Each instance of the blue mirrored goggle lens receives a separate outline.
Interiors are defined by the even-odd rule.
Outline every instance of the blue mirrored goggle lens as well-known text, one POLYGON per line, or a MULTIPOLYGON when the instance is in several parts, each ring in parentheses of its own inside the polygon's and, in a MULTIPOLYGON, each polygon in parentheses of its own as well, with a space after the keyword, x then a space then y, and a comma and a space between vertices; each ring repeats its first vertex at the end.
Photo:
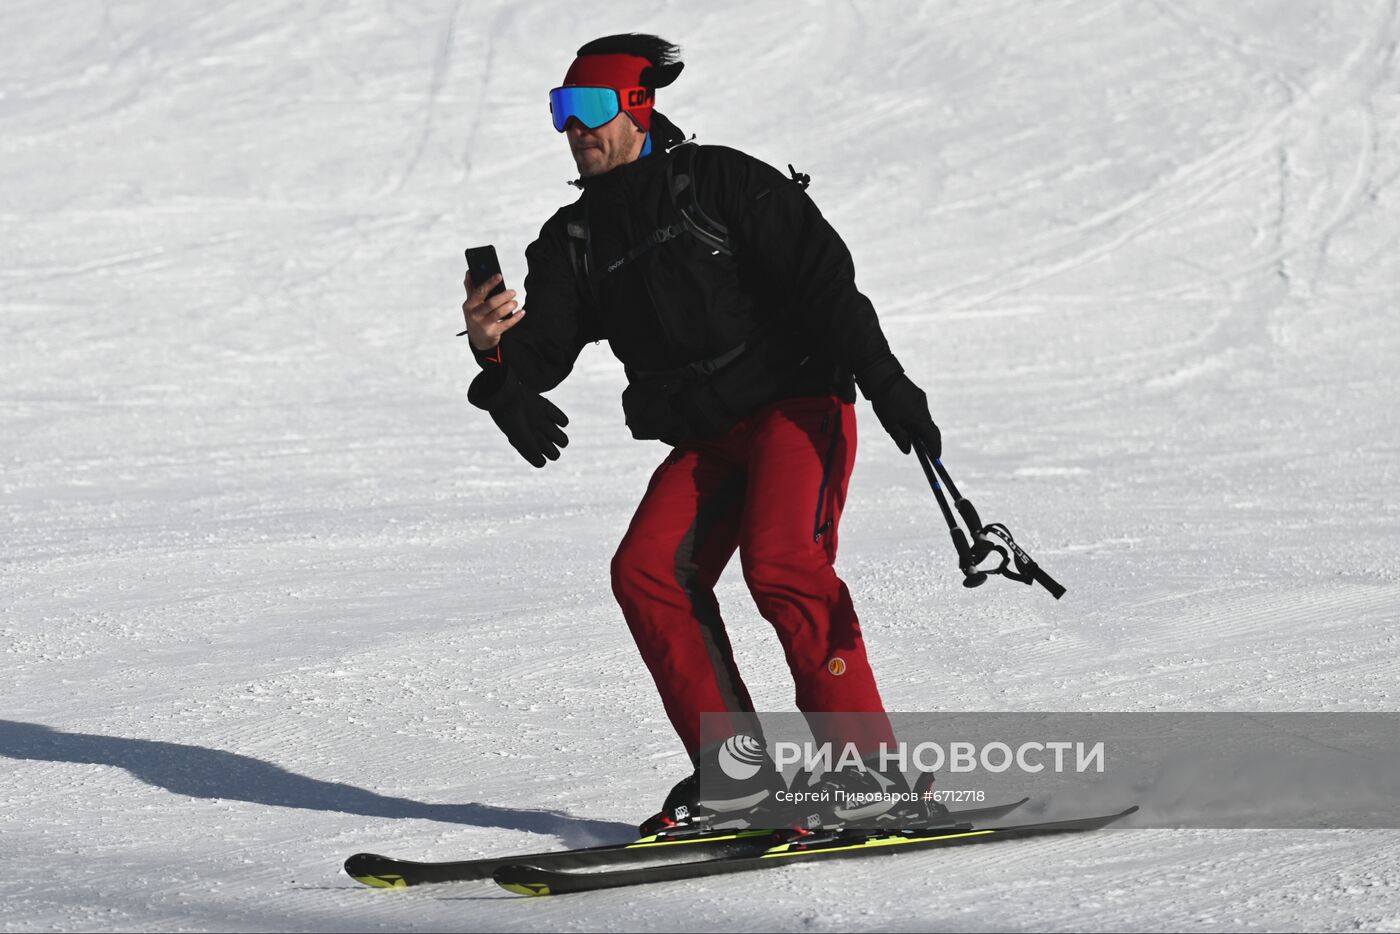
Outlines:
POLYGON ((577 118, 586 128, 595 129, 614 119, 620 112, 619 94, 612 88, 570 86, 553 89, 550 93, 550 105, 554 128, 559 132, 563 132, 570 117, 577 118))

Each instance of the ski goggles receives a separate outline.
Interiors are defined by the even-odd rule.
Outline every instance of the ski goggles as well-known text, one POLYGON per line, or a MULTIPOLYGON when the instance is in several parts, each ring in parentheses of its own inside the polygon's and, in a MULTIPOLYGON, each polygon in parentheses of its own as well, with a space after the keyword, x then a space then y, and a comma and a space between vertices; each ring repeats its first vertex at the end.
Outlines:
POLYGON ((565 86, 552 89, 550 93, 550 107, 554 128, 559 132, 563 133, 570 118, 577 118, 587 129, 596 129, 608 123, 625 110, 642 110, 653 105, 655 97, 655 90, 643 87, 635 87, 618 90, 610 87, 586 86, 565 86))

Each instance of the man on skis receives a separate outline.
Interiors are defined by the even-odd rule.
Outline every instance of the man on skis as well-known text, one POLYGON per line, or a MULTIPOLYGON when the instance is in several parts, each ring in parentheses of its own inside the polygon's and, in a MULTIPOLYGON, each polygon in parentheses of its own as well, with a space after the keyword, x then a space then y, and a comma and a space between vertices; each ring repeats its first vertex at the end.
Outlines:
MULTIPOLYGON (((887 344, 870 301, 856 288, 851 254, 798 181, 735 149, 694 145, 654 107, 657 89, 674 83, 682 68, 676 47, 654 36, 632 34, 600 38, 582 47, 549 100, 555 129, 565 135, 580 175, 580 198, 552 215, 526 253, 528 307, 520 307, 513 290, 487 297, 500 280, 467 283, 467 333, 481 370, 469 390, 472 403, 486 410, 517 451, 537 468, 556 458, 567 443, 565 415, 542 395, 568 376, 584 344, 605 339, 626 370, 623 413, 635 438, 661 440, 672 448, 657 468, 612 562, 613 592, 675 728, 696 767, 731 735, 754 733, 753 704, 734 661, 713 588, 736 549, 758 610, 776 631, 796 686, 796 706, 824 724, 816 738, 872 756, 893 740, 847 587, 834 572, 837 532, 856 451, 855 386, 859 387, 902 452, 918 442, 937 458, 941 440, 922 391, 908 378, 887 344)), ((767 792, 700 797, 694 774, 675 787, 647 831, 685 820, 753 819, 769 801, 767 792)), ((839 811, 824 818, 835 823, 854 816, 839 811)))

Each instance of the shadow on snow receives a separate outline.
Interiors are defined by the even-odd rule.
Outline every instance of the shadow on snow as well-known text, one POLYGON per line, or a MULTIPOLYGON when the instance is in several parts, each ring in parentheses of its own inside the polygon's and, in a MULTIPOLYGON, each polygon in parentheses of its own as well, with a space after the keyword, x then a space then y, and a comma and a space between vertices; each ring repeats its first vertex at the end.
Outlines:
POLYGON ((0 756, 12 759, 106 765, 121 768, 147 784, 189 797, 243 801, 264 805, 336 812, 395 819, 422 819, 536 833, 558 837, 568 847, 633 838, 634 827, 620 822, 580 819, 557 811, 509 808, 475 803, 436 804, 386 796, 347 784, 310 778, 246 755, 185 744, 80 733, 68 733, 37 724, 0 720, 0 756))

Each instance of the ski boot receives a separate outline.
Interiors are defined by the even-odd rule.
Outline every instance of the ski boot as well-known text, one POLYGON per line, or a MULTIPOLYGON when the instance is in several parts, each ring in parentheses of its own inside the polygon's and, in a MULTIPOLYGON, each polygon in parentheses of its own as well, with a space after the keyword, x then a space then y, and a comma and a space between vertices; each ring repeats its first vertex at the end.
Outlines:
POLYGON ((660 811, 639 824, 641 835, 672 834, 684 830, 768 828, 776 802, 775 796, 786 788, 780 771, 759 742, 740 737, 744 742, 736 744, 733 740, 703 755, 716 756, 715 764, 705 772, 705 795, 701 794, 701 769, 683 779, 671 789, 660 811), (737 749, 743 761, 735 767, 737 749), (738 772, 742 777, 734 778, 732 772, 738 772))
POLYGON ((946 806, 934 799, 933 794, 934 777, 932 772, 920 772, 911 789, 912 800, 902 800, 887 813, 877 818, 877 823, 880 827, 891 831, 924 829, 949 825, 954 823, 946 806))
POLYGON ((800 829, 810 831, 860 827, 885 832, 939 826, 947 823, 947 809, 933 800, 930 794, 933 781, 932 773, 922 773, 912 788, 903 774, 897 769, 882 771, 875 762, 868 762, 861 768, 849 768, 799 780, 795 786, 812 793, 814 803, 806 817, 795 825, 800 829))

